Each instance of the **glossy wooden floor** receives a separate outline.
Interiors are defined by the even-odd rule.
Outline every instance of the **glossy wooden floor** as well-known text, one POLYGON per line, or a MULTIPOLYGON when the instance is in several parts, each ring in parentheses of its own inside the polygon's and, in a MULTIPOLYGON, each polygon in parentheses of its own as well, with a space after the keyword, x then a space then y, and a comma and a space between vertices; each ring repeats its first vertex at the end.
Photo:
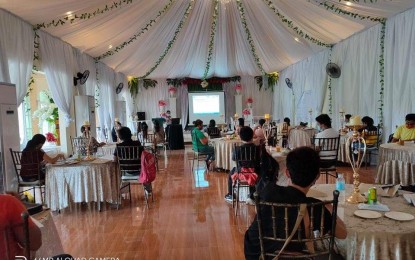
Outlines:
MULTIPOLYGON (((156 180, 153 184, 155 198, 155 202, 150 204, 150 209, 146 208, 143 199, 142 186, 133 185, 133 198, 131 207, 128 200, 124 200, 122 207, 118 210, 107 205, 102 212, 97 211, 95 204, 79 204, 54 215, 54 220, 64 248, 65 252, 77 257, 112 257, 124 260, 135 259, 244 259, 243 250, 243 237, 246 230, 255 215, 254 207, 243 205, 239 217, 234 217, 232 206, 224 201, 224 196, 227 191, 227 172, 205 172, 202 166, 191 173, 191 150, 188 146, 186 150, 168 151, 168 158, 161 156, 159 162, 160 170, 156 180)), ((375 167, 371 166, 368 170, 361 170, 361 182, 373 183, 375 174, 375 167)), ((351 184, 352 176, 351 167, 339 167, 339 172, 345 173, 346 182, 351 184)))

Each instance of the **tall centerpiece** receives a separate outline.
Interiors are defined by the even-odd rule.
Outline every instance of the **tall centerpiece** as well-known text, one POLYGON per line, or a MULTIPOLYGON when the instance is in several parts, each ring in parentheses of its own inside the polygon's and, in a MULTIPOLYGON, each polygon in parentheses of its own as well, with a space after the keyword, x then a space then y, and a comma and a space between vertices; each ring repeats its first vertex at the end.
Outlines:
POLYGON ((366 153, 366 143, 364 139, 360 134, 358 130, 364 127, 362 124, 360 116, 355 116, 350 119, 350 124, 347 126, 353 130, 353 134, 347 139, 346 144, 346 154, 349 161, 353 170, 353 177, 354 181, 353 182, 354 188, 353 192, 347 200, 350 204, 351 203, 355 204, 365 202, 366 200, 361 194, 359 188, 360 181, 359 180, 359 171, 364 157, 366 153))
POLYGON ((264 116, 265 122, 262 127, 263 132, 264 134, 266 147, 268 147, 268 140, 270 136, 271 132, 271 127, 272 129, 270 122, 270 114, 265 114, 264 116))
POLYGON ((167 104, 166 101, 162 100, 159 100, 158 103, 160 115, 162 115, 164 112, 166 104, 167 104))
POLYGON ((176 94, 177 90, 174 86, 170 86, 168 89, 170 99, 171 98, 177 97, 176 96, 176 94))
POLYGON ((247 119, 250 114, 251 116, 251 112, 250 109, 246 108, 242 111, 242 115, 243 114, 245 121, 247 119))
POLYGON ((242 88, 241 84, 239 84, 235 86, 235 90, 237 95, 240 95, 242 90, 242 88))
POLYGON ((252 96, 251 98, 250 96, 248 99, 247 97, 246 104, 247 102, 247 107, 250 108, 252 108, 253 100, 252 96))

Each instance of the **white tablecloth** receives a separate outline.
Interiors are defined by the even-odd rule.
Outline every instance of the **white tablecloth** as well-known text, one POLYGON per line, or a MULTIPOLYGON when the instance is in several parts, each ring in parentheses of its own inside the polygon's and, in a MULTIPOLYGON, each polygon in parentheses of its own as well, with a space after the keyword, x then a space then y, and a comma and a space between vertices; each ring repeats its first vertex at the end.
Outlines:
POLYGON ((287 157, 286 153, 277 152, 276 153, 275 148, 270 148, 273 150, 269 151, 272 157, 278 162, 279 166, 279 172, 277 184, 281 186, 288 186, 291 182, 289 178, 285 175, 286 167, 286 157, 287 157))
POLYGON ((295 148, 305 146, 311 146, 311 137, 312 139, 316 132, 316 130, 312 128, 308 129, 291 129, 289 133, 288 141, 288 145, 290 149, 294 149, 295 148))
POLYGON ((400 184, 404 186, 415 185, 415 143, 406 143, 403 146, 396 143, 388 143, 380 145, 379 154, 379 162, 377 172, 376 182, 382 184, 400 184))
POLYGON ((237 143, 241 143, 242 141, 238 139, 228 140, 225 139, 227 138, 219 138, 215 139, 211 139, 211 142, 215 149, 215 167, 230 170, 237 165, 236 164, 232 159, 232 155, 233 145, 237 143))
POLYGON ((349 136, 347 135, 340 135, 340 141, 338 155, 338 161, 345 162, 345 163, 349 163, 348 159, 347 158, 346 149, 346 145, 345 145, 347 140, 349 136))
POLYGON ((45 186, 46 204, 53 210, 57 210, 67 208, 71 202, 106 202, 117 203, 119 195, 120 177, 115 163, 104 159, 96 159, 95 161, 89 162, 83 162, 71 165, 48 165, 46 173, 45 186))
POLYGON ((114 143, 109 143, 103 146, 98 148, 97 153, 99 155, 105 155, 103 156, 109 155, 113 155, 114 152, 116 148, 116 144, 114 143))
MULTIPOLYGON (((358 209, 356 204, 343 203, 338 206, 338 215, 345 223, 348 234, 346 240, 336 240, 342 255, 349 259, 414 259, 415 253, 415 220, 409 221, 396 221, 383 216, 377 219, 365 219, 354 216, 354 212, 358 209)), ((387 205, 391 211, 397 211, 409 213, 415 216, 415 207, 408 205, 402 196, 391 198, 382 198, 382 203, 387 205)), ((317 198, 323 200, 327 200, 332 199, 332 192, 335 188, 335 184, 317 184, 311 188, 323 192, 328 196, 317 198)), ((349 184, 346 187, 346 198, 351 193, 353 186, 349 184)))

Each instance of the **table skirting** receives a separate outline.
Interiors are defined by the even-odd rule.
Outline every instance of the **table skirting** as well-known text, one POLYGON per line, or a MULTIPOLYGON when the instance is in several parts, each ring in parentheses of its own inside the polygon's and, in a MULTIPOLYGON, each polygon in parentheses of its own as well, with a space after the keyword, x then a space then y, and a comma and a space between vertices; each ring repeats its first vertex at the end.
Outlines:
POLYGON ((120 178, 115 162, 99 159, 94 162, 84 162, 72 165, 47 165, 45 184, 45 190, 46 204, 53 210, 59 210, 68 207, 71 202, 106 202, 117 203, 119 196, 120 178))
POLYGON ((306 146, 310 147, 311 145, 311 140, 316 133, 316 129, 310 128, 312 129, 294 129, 290 130, 288 140, 288 144, 290 149, 306 146))
POLYGON ((215 149, 215 167, 220 168, 227 170, 231 170, 232 168, 236 166, 236 162, 232 160, 232 152, 234 144, 242 143, 242 141, 238 139, 228 140, 227 140, 223 138, 218 138, 216 139, 211 139, 211 142, 215 149))

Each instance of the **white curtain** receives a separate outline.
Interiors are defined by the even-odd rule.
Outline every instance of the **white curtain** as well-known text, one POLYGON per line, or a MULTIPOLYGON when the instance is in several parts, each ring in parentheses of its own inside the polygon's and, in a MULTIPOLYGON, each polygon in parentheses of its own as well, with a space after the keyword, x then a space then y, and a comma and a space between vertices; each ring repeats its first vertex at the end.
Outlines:
POLYGON ((302 121, 305 122, 310 122, 310 116, 308 112, 311 108, 312 112, 312 122, 316 116, 322 112, 327 80, 327 76, 325 71, 325 67, 328 61, 329 50, 326 50, 293 65, 282 71, 279 76, 279 80, 277 84, 274 88, 273 117, 274 120, 279 120, 282 122, 283 118, 288 117, 291 119, 291 124, 297 124, 302 121), (287 77, 292 84, 292 91, 287 85, 285 81, 287 77))
POLYGON ((236 95, 235 86, 241 83, 237 82, 229 82, 223 84, 223 88, 225 96, 225 112, 224 119, 227 124, 230 124, 230 117, 231 117, 236 113, 235 100, 235 93, 236 95))
POLYGON ((32 72, 34 44, 34 33, 31 25, 15 16, 5 11, 0 9, 0 82, 12 83, 16 85, 17 102, 18 106, 23 100, 26 94, 30 77, 32 72))
POLYGON ((79 72, 82 73, 86 70, 89 70, 90 73, 88 78, 85 84, 83 85, 78 84, 76 87, 76 94, 85 95, 95 96, 96 76, 96 67, 94 59, 90 56, 76 49, 75 52, 76 65, 77 65, 75 70, 74 75, 79 72))
POLYGON ((415 8, 406 12, 396 16, 388 20, 386 29, 385 46, 385 72, 384 115, 384 136, 386 137, 395 131, 395 127, 404 124, 405 120, 405 115, 409 113, 415 113, 415 104, 414 100, 415 94, 415 75, 414 71, 415 65, 415 8))
MULTIPOLYGON (((243 109, 247 107, 246 100, 247 98, 252 97, 253 101, 253 116, 264 116, 264 114, 270 114, 272 107, 272 93, 271 89, 265 90, 263 87, 260 91, 258 86, 254 77, 252 76, 242 76, 240 84, 242 85, 242 90, 241 94, 243 95, 243 109)), ((233 115, 231 113, 228 117, 233 115)))
POLYGON ((53 98, 60 111, 65 115, 65 126, 68 127, 71 120, 70 111, 73 98, 74 86, 73 86, 74 62, 73 48, 68 44, 42 31, 39 32, 40 40, 40 50, 42 63, 42 67, 46 75, 46 78, 53 98))
POLYGON ((332 115, 333 127, 339 128, 340 124, 340 116, 339 111, 343 108, 348 113, 353 115, 368 116, 372 117, 377 125, 379 121, 378 114, 378 105, 380 87, 379 66, 380 44, 380 35, 381 25, 378 24, 334 46, 333 49, 331 61, 339 65, 342 71, 340 78, 331 80, 331 85, 333 98, 332 105, 332 115))
POLYGON ((115 75, 114 71, 103 63, 98 63, 97 65, 99 88, 99 98, 98 96, 99 103, 98 110, 99 120, 99 124, 102 129, 106 129, 110 135, 111 130, 114 125, 115 113, 115 75))
POLYGON ((158 104, 158 100, 163 100, 167 102, 167 106, 164 108, 164 112, 168 110, 170 105, 168 102, 169 101, 168 96, 168 84, 166 83, 166 79, 155 79, 157 82, 156 88, 150 87, 147 89, 140 87, 139 92, 136 98, 136 102, 137 112, 146 112, 146 119, 149 120, 152 118, 160 117, 160 110, 158 104))
POLYGON ((187 124, 191 124, 193 122, 188 122, 188 111, 189 103, 188 94, 188 90, 187 85, 183 85, 178 88, 178 103, 180 103, 180 113, 181 121, 183 129, 185 128, 187 124))

